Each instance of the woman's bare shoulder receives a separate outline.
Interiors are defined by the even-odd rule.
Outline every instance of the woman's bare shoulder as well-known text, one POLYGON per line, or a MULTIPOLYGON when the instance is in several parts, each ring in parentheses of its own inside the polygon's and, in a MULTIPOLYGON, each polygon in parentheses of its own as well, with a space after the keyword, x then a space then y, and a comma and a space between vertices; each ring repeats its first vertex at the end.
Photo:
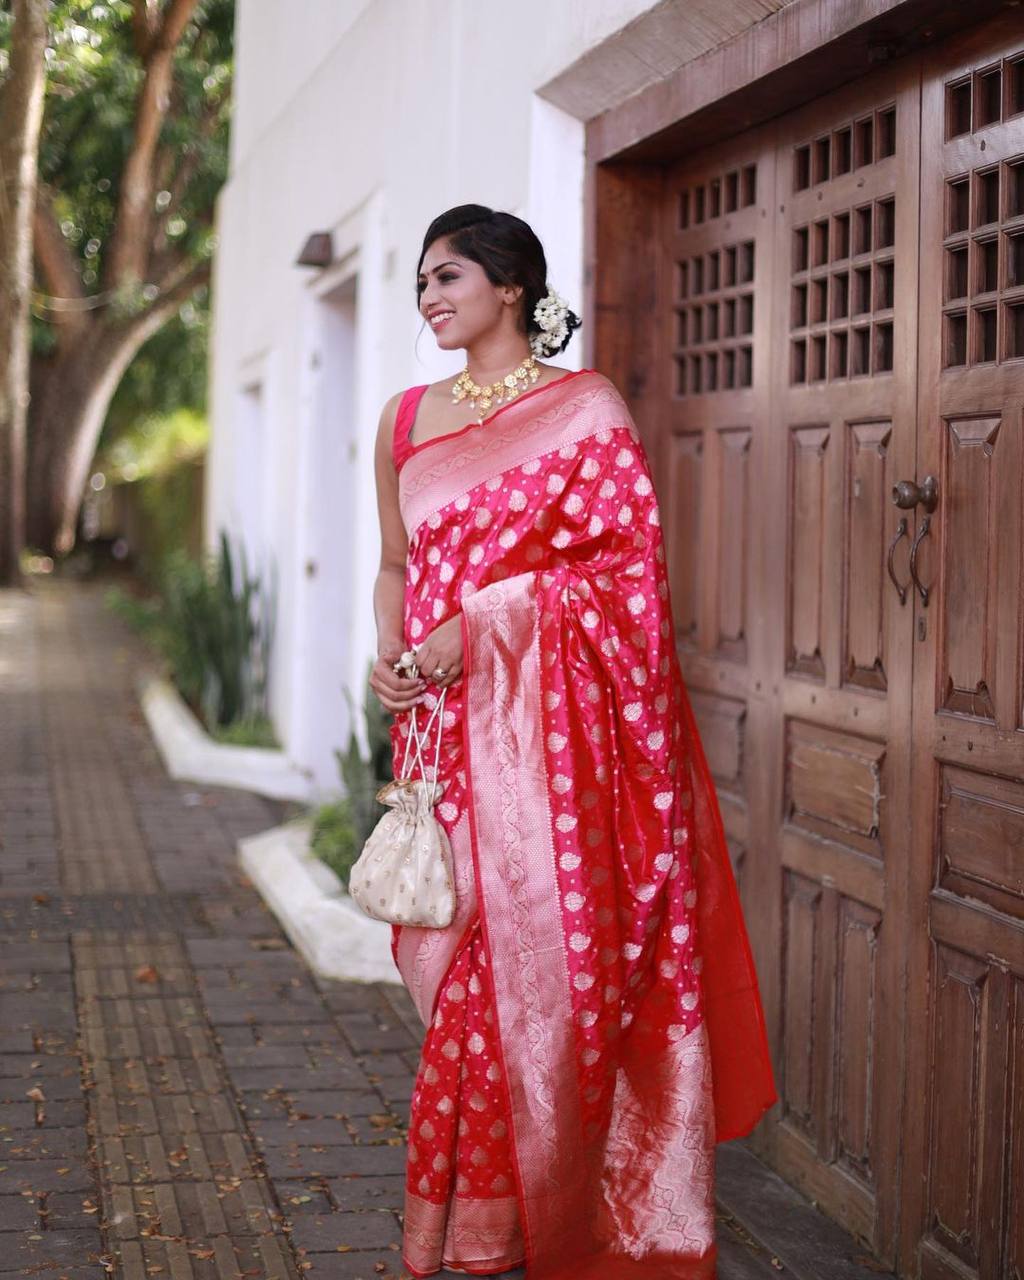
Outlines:
POLYGON ((383 405, 380 413, 378 425, 380 436, 390 438, 394 428, 397 417, 398 409, 405 392, 399 391, 387 399, 383 405))
POLYGON ((432 400, 449 398, 451 394, 457 375, 452 375, 428 384, 424 395, 432 400))

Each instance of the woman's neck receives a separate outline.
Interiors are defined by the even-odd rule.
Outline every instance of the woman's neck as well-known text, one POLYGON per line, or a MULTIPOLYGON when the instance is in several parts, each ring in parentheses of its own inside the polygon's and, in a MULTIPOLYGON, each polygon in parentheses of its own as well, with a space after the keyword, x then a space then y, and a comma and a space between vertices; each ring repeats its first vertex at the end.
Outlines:
POLYGON ((503 378, 532 354, 528 341, 521 335, 512 339, 504 338, 478 344, 466 349, 467 367, 471 378, 480 386, 489 385, 503 378))

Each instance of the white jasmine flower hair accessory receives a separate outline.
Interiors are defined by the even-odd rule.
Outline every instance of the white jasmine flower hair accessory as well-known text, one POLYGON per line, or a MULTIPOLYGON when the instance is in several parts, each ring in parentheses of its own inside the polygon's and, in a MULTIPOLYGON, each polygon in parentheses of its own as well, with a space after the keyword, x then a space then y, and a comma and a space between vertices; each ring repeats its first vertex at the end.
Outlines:
POLYGON ((532 316, 542 332, 530 336, 530 346, 535 356, 545 356, 561 350, 575 325, 570 326, 569 318, 571 313, 565 300, 548 285, 548 292, 537 303, 532 316))

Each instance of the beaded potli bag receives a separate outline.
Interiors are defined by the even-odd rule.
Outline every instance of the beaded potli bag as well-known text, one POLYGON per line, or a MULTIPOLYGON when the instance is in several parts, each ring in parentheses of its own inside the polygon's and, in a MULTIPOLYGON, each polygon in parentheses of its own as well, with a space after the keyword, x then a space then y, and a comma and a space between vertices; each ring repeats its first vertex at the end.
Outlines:
POLYGON ((434 813, 434 804, 444 792, 444 784, 437 778, 446 688, 442 691, 421 732, 417 724, 415 704, 412 708, 407 743, 400 775, 377 792, 377 799, 389 807, 368 838, 350 876, 349 891, 352 898, 369 917, 394 924, 438 928, 451 924, 455 910, 453 860, 449 837, 434 813), (424 764, 423 745, 428 744, 435 720, 438 726, 433 768, 429 777, 424 764), (414 748, 421 776, 417 778, 408 776, 410 752, 414 748))

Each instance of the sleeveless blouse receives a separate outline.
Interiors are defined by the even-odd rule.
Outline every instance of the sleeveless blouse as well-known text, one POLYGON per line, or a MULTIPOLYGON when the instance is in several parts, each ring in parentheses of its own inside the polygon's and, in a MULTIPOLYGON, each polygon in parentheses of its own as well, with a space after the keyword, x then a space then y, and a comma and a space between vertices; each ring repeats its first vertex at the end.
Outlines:
POLYGON ((400 469, 408 457, 414 452, 415 446, 410 442, 409 437, 419 404, 429 384, 424 384, 407 389, 403 394, 396 415, 392 443, 392 454, 396 472, 400 469))

